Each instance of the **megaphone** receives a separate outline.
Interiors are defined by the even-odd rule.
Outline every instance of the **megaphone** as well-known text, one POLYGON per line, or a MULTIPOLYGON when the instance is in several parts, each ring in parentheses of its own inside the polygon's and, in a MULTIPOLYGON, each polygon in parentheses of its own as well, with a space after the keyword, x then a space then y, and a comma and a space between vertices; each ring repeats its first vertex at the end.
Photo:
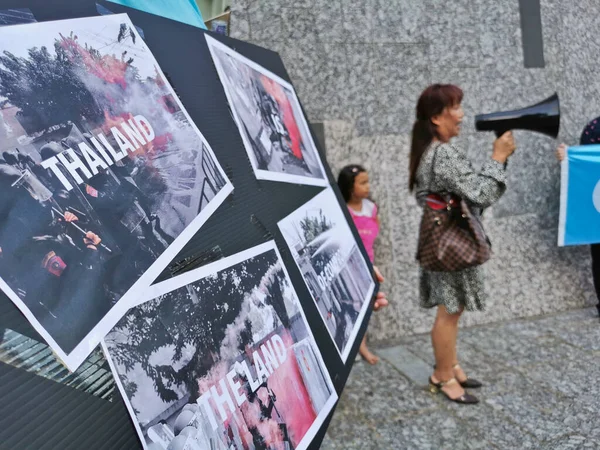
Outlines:
POLYGON ((541 102, 522 109, 484 114, 480 114, 475 117, 475 126, 478 131, 495 131, 497 138, 507 131, 515 129, 520 129, 538 132, 554 138, 558 137, 560 122, 560 108, 558 94, 556 93, 541 102))

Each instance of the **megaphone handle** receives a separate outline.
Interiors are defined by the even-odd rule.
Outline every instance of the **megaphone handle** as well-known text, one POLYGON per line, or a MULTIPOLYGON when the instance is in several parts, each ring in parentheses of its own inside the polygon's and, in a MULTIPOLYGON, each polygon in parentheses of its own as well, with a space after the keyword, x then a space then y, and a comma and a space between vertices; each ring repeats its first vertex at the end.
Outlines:
POLYGON ((498 138, 502 136, 502 135, 508 131, 511 131, 509 130, 495 130, 496 137, 498 138))

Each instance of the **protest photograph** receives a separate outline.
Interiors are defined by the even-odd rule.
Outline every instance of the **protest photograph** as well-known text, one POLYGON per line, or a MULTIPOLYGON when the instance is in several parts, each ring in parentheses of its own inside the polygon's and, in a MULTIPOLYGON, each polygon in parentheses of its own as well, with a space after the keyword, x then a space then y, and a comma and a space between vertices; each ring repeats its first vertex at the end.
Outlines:
POLYGON ((375 285, 367 264, 357 244, 333 191, 327 188, 311 200, 278 223, 279 228, 284 238, 343 361, 347 360, 374 291, 375 285))
POLYGON ((102 345, 124 399, 145 449, 160 450, 183 448, 194 450, 213 450, 306 449, 337 400, 337 396, 292 284, 273 241, 154 285, 152 291, 158 296, 130 310, 106 337, 102 345))
POLYGON ((325 171, 298 99, 292 86, 281 78, 207 35, 206 40, 222 84, 241 135, 255 174, 258 179, 322 186, 328 185, 325 171))
POLYGON ((142 293, 157 277, 233 189, 205 138, 190 118, 126 14, 0 27, 0 286, 70 370, 75 370, 142 293))

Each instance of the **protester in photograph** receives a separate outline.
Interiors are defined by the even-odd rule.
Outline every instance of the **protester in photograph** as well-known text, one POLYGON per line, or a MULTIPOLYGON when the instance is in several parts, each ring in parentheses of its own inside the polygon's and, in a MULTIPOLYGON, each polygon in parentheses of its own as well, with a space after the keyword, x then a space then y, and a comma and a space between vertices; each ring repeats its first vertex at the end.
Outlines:
MULTIPOLYGON (((597 117, 588 123, 581 133, 579 145, 589 145, 600 144, 600 117, 597 117)), ((596 306, 600 315, 600 243, 591 244, 592 273, 594 286, 597 298, 599 301, 596 306)), ((567 147, 563 142, 556 150, 556 158, 561 162, 565 159, 567 147)))
MULTIPOLYGON (((494 142, 491 159, 485 164, 480 172, 476 172, 462 150, 449 141, 458 135, 464 115, 461 105, 463 93, 458 86, 434 84, 423 91, 416 106, 416 120, 413 127, 409 173, 409 189, 415 191, 421 205, 425 204, 427 196, 432 193, 452 194, 456 198, 464 200, 472 214, 478 217, 482 211, 500 199, 506 189, 506 163, 508 158, 516 149, 512 133, 507 132, 494 142)), ((429 380, 431 392, 443 392, 447 398, 458 403, 472 404, 479 402, 476 397, 466 392, 464 388, 480 387, 481 383, 466 376, 457 359, 456 345, 459 319, 463 311, 484 311, 485 305, 484 282, 482 268, 477 266, 457 271, 431 271, 421 268, 420 279, 420 305, 425 308, 437 307, 437 314, 431 333, 436 365, 429 380)))
MULTIPOLYGON (((377 212, 378 212, 376 204, 369 199, 370 191, 369 178, 367 170, 359 165, 348 165, 342 169, 338 177, 338 185, 364 245, 371 262, 374 263, 374 243, 379 233, 380 226, 377 212)), ((375 364, 379 361, 379 357, 372 353, 367 346, 367 337, 365 333, 359 349, 360 354, 369 364, 375 364)))

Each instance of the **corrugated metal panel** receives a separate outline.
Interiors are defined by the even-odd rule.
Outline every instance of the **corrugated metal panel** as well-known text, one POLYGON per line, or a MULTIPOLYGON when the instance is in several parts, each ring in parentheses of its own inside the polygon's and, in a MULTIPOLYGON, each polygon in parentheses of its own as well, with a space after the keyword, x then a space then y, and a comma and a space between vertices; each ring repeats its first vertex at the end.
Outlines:
POLYGON ((0 406, 0 450, 54 450, 111 449, 136 450, 142 447, 122 401, 118 397, 113 402, 89 394, 81 390, 68 388, 63 385, 0 362, 0 389, 2 394, 0 406))
POLYGON ((94 351, 75 373, 70 373, 55 357, 51 349, 46 345, 10 329, 6 329, 3 337, 0 341, 0 361, 12 366, 83 391, 102 398, 110 399, 115 388, 114 380, 104 356, 100 350, 94 351))

